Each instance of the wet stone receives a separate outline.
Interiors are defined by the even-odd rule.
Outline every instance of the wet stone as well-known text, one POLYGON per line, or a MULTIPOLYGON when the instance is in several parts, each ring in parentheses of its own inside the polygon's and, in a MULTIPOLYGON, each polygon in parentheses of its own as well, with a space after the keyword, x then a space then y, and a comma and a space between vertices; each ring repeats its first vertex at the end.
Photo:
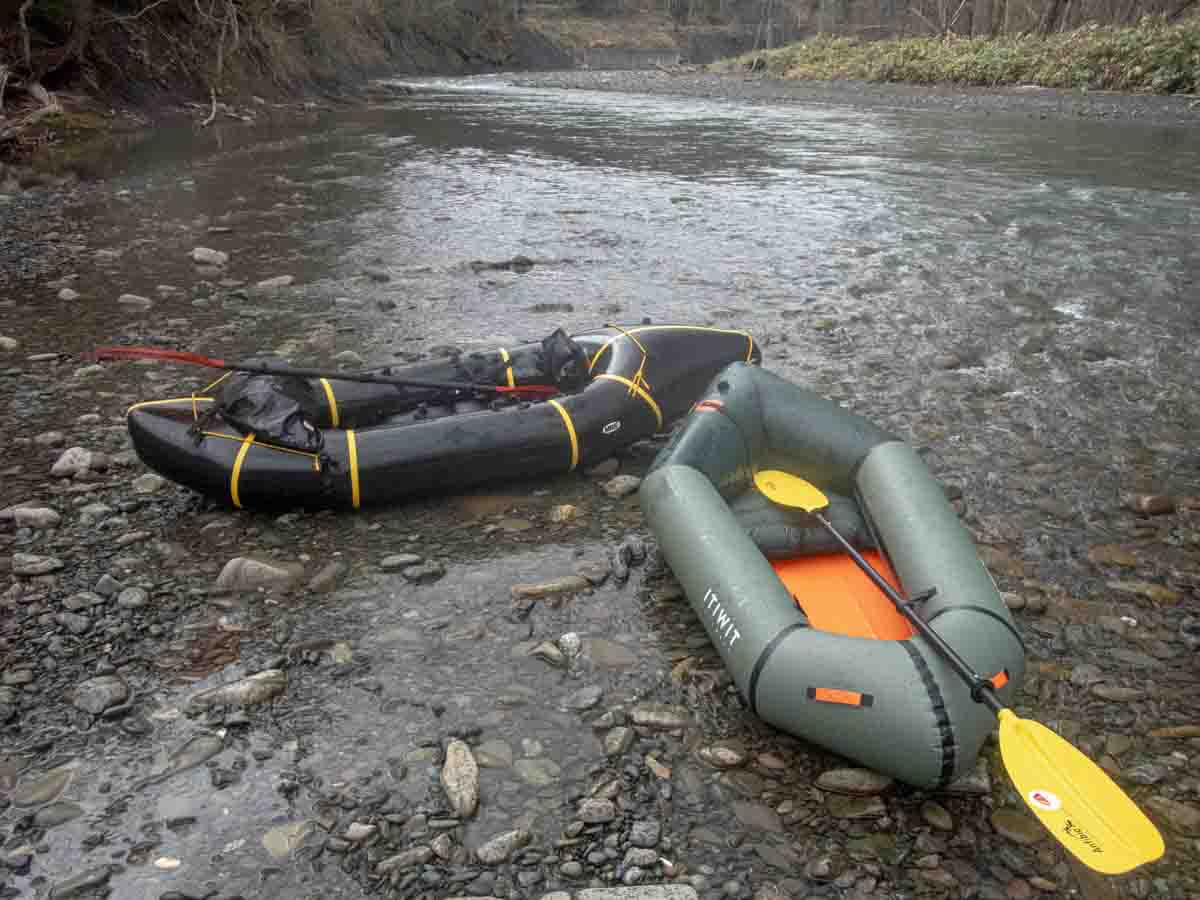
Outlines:
POLYGON ((61 515, 53 509, 37 507, 19 508, 13 511, 13 519, 17 527, 26 527, 41 530, 57 527, 61 522, 61 515))
POLYGON ((11 570, 14 575, 30 577, 44 575, 61 570, 64 566, 63 562, 57 558, 24 553, 13 553, 11 560, 11 570))
POLYGON ((633 745, 636 735, 632 728, 619 726, 610 730, 605 736, 603 742, 605 754, 609 756, 618 756, 627 752, 633 745))
POLYGON ((516 829, 494 836, 475 850, 476 856, 480 863, 487 865, 497 865, 507 860, 517 850, 527 845, 531 839, 531 833, 524 829, 516 829))
POLYGON ((998 834, 1018 844, 1025 845, 1032 845, 1040 842, 1046 837, 1046 832, 1040 824, 1034 817, 1023 810, 1008 808, 1003 808, 993 811, 990 820, 992 825, 998 834))
POLYGON ((513 765, 513 770, 523 781, 536 787, 544 787, 556 783, 561 775, 561 770, 557 763, 547 758, 540 758, 536 759, 519 759, 513 765))
POLYGON ((857 796, 867 796, 879 794, 887 790, 894 783, 891 777, 864 768, 843 768, 824 771, 817 779, 816 784, 818 788, 829 792, 857 796))
POLYGON ((79 805, 68 801, 58 801, 42 807, 35 813, 33 821, 36 827, 46 829, 53 828, 77 818, 83 815, 84 811, 79 805))
POLYGON ((452 740, 447 747, 446 756, 441 773, 441 781, 451 806, 457 816, 467 818, 475 814, 479 801, 479 772, 477 763, 468 745, 460 740, 452 740))
POLYGON ((54 885, 48 894, 49 900, 67 900, 92 894, 97 889, 107 884, 112 874, 112 869, 107 865, 102 865, 87 870, 54 885))
POLYGON ((563 699, 561 706, 569 711, 585 711, 594 707, 599 703, 603 696, 603 689, 597 685, 590 685, 573 692, 563 699))
POLYGON ((27 775, 11 794, 9 799, 14 806, 21 807, 39 806, 55 799, 67 786, 73 778, 74 770, 62 767, 40 775, 27 775))
POLYGON ((667 730, 682 728, 691 724, 691 716, 687 709, 683 707, 660 704, 637 704, 630 712, 630 718, 635 725, 643 727, 667 730))
POLYGON ((640 486, 641 480, 638 476, 630 475, 617 475, 603 484, 602 489, 607 496, 613 499, 621 499, 631 495, 637 491, 640 486))
POLYGON ((118 607, 128 609, 136 609, 141 608, 147 605, 149 597, 147 591, 139 587, 132 587, 124 590, 119 593, 116 600, 118 607))
POLYGON ((75 687, 71 700, 72 704, 76 708, 95 716, 102 714, 105 710, 125 703, 130 697, 129 686, 117 675, 105 675, 86 680, 75 687))
POLYGON ((497 739, 491 739, 480 744, 473 750, 478 766, 485 768, 508 768, 512 766, 514 757, 513 749, 507 742, 497 739))
POLYGON ((251 706, 265 702, 283 693, 288 685, 286 672, 276 669, 269 669, 228 684, 201 691, 191 697, 188 702, 194 707, 229 706, 251 706))
POLYGON ((772 809, 762 804, 744 801, 736 801, 733 805, 734 814, 740 824, 749 829, 778 833, 783 832, 783 826, 778 814, 772 809))
POLYGON ((921 813, 924 820, 935 829, 948 832, 954 829, 953 819, 949 811, 942 805, 934 801, 926 801, 921 808, 921 813))
POLYGON ((616 807, 611 800, 590 798, 580 802, 577 814, 579 819, 587 824, 601 824, 613 821, 617 815, 616 807))
POLYGON ((423 560, 421 556, 411 553, 401 553, 387 556, 380 562, 381 568, 385 571, 397 571, 420 564, 423 560))
POLYGON ((1150 811, 1156 814, 1169 829, 1181 835, 1189 837, 1200 837, 1200 806, 1162 796, 1153 796, 1146 801, 1146 805, 1150 811))
POLYGON ((636 820, 630 828, 629 841, 633 847, 649 849, 657 846, 661 836, 661 823, 656 819, 636 820))
POLYGON ((875 818, 886 814, 886 806, 878 796, 850 796, 831 794, 827 799, 827 808, 832 815, 839 819, 856 819, 875 818))
POLYGON ((407 567, 402 570, 402 576, 408 581, 419 584, 427 584, 435 582, 444 576, 446 572, 445 567, 439 562, 432 560, 422 564, 407 567))
POLYGON ((723 769, 738 767, 744 764, 748 758, 746 751, 740 744, 730 743, 718 743, 700 748, 697 752, 699 758, 714 768, 723 769))

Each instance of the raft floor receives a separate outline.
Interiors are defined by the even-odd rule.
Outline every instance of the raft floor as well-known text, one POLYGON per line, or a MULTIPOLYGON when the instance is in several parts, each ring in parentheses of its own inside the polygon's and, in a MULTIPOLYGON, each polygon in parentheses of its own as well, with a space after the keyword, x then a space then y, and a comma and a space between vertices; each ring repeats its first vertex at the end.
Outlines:
MULTIPOLYGON (((855 637, 885 640, 900 640, 910 638, 914 633, 910 624, 895 608, 889 600, 848 555, 837 553, 775 561, 772 566, 814 628, 855 637)), ((862 554, 898 592, 903 593, 900 583, 884 557, 876 551, 867 551, 862 554)))

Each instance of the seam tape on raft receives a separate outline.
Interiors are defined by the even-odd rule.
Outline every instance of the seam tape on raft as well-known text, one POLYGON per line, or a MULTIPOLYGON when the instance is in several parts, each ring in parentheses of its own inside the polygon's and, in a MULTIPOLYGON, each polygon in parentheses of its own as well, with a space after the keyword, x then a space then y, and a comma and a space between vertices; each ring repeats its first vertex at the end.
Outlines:
POLYGON ((329 381, 325 378, 320 378, 319 380, 324 389, 330 412, 331 424, 335 428, 339 426, 339 415, 338 408, 334 391, 329 381))
POLYGON ((693 407, 693 411, 697 412, 710 410, 715 411, 719 411, 723 409, 724 405, 723 401, 707 399, 699 402, 693 407))
POLYGON ((515 381, 509 353, 506 349, 500 347, 499 351, 502 360, 506 365, 506 381, 509 388, 515 387, 515 381))
POLYGON ((346 430, 348 458, 350 474, 352 507, 357 510, 360 505, 360 487, 356 436, 354 430, 346 430))
POLYGON ((663 416, 660 407, 647 390, 633 381, 623 376, 605 373, 595 376, 595 380, 604 379, 615 381, 627 387, 631 393, 635 394, 647 403, 655 415, 658 429, 663 427, 663 416))
POLYGON ((569 471, 573 471, 578 464, 579 458, 579 445, 576 431, 570 415, 560 402, 550 398, 547 402, 556 409, 562 418, 567 430, 570 441, 571 451, 571 459, 569 471))
POLYGON ((242 441, 231 470, 230 492, 233 505, 238 508, 243 508, 239 495, 239 479, 244 460, 251 446, 255 440, 255 433, 248 433, 242 441))
POLYGON ((809 687, 806 692, 808 699, 818 702, 838 704, 855 707, 865 708, 873 705, 873 695, 842 689, 809 687))

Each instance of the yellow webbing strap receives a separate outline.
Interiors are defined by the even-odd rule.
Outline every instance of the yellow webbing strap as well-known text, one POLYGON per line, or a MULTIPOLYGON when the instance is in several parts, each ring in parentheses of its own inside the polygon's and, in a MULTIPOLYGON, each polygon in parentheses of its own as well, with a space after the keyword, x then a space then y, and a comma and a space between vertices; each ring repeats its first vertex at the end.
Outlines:
POLYGON ((233 505, 238 508, 242 508, 239 493, 239 480, 244 460, 251 446, 255 440, 255 433, 248 433, 242 441, 234 462, 231 473, 230 493, 233 505))
POLYGON ((331 417, 331 426, 335 428, 339 426, 339 415, 337 403, 334 391, 328 379, 324 378, 319 378, 320 383, 324 389, 331 417))
POLYGON ((506 365, 506 374, 507 386, 511 388, 515 387, 515 381, 509 353, 506 349, 500 347, 499 351, 502 360, 506 365))
POLYGON ((360 489, 357 446, 355 430, 346 430, 349 469, 350 475, 352 507, 357 510, 360 505, 360 489))
POLYGON ((607 373, 603 373, 594 377, 598 379, 605 379, 614 381, 626 386, 631 395, 636 395, 646 402, 656 416, 657 426, 660 430, 663 425, 663 417, 661 409, 646 388, 625 377, 607 373))
POLYGON ((561 403, 554 399, 549 399, 548 403, 556 409, 562 418, 567 430, 570 442, 571 450, 571 461, 569 471, 574 470, 578 464, 579 460, 579 443, 575 427, 569 413, 561 403))
POLYGON ((610 347, 614 343, 622 337, 627 336, 631 338, 636 334, 654 331, 664 331, 671 330, 675 331, 686 330, 701 332, 740 335, 748 338, 751 342, 751 350, 748 354, 747 361, 752 354, 753 339, 747 332, 734 329, 728 329, 706 326, 682 325, 658 325, 640 326, 626 330, 618 326, 606 325, 617 330, 621 333, 608 339, 590 360, 588 370, 592 371, 599 360, 610 347))
POLYGON ((753 336, 747 332, 746 336, 748 340, 748 350, 747 355, 746 362, 750 362, 753 356, 754 347, 754 343, 753 336))

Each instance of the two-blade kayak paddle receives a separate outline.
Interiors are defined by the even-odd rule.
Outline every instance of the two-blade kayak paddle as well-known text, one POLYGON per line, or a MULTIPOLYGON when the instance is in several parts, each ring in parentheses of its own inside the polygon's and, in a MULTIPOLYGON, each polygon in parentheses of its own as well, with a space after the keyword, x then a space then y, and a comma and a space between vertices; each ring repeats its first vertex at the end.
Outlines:
POLYGON ((83 355, 84 359, 92 362, 138 359, 153 359, 197 365, 233 372, 259 375, 315 378, 443 391, 507 394, 518 396, 543 397, 560 393, 555 385, 532 384, 511 386, 466 382, 435 381, 424 379, 409 378, 374 372, 332 372, 324 370, 277 365, 254 364, 230 362, 193 353, 162 348, 111 346, 101 347, 83 355))
POLYGON ((817 519, 913 626, 972 688, 972 697, 992 709, 999 719, 999 742, 1004 765, 1015 787, 1038 819, 1064 847, 1090 869, 1106 874, 1119 874, 1161 857, 1165 850, 1161 834, 1140 809, 1091 759, 1051 730, 1036 721, 1022 719, 998 701, 993 681, 978 674, 915 610, 836 529, 825 514, 829 501, 817 487, 798 477, 779 470, 764 470, 755 474, 755 484, 760 491, 776 504, 802 509, 817 519))

